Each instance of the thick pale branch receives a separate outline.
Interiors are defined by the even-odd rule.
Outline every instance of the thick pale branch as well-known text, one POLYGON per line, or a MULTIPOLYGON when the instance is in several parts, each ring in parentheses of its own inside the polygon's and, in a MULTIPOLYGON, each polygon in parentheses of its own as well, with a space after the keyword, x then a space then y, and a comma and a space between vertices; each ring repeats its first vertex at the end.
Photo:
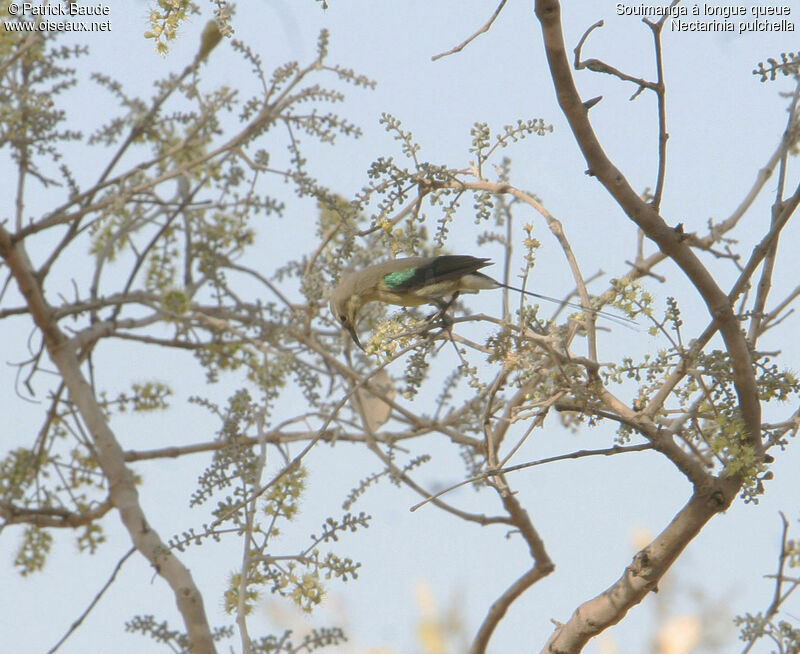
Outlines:
POLYGON ((7 231, 0 226, 0 251, 29 307, 31 316, 43 335, 49 356, 58 369, 73 402, 92 437, 97 460, 108 480, 110 501, 117 509, 134 545, 168 583, 172 589, 189 637, 193 654, 213 654, 215 650, 201 595, 188 571, 149 525, 141 506, 133 475, 125 465, 123 452, 108 424, 104 413, 82 371, 75 345, 62 332, 54 317, 54 310, 47 302, 31 262, 21 242, 13 243, 7 231))
POLYGON ((737 481, 718 481, 695 493, 664 530, 645 548, 638 552, 619 580, 601 594, 578 607, 567 623, 558 627, 542 650, 542 654, 564 654, 580 652, 590 639, 605 629, 621 621, 631 607, 639 603, 648 593, 657 589, 657 583, 686 546, 712 517, 725 510, 736 495, 739 485, 737 481))

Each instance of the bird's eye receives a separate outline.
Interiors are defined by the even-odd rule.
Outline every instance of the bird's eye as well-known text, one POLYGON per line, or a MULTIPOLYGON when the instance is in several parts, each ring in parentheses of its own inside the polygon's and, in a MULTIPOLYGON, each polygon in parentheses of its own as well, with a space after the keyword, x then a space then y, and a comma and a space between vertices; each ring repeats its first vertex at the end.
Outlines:
POLYGON ((342 323, 345 323, 347 320, 347 318, 345 314, 341 314, 340 313, 339 318, 342 323))

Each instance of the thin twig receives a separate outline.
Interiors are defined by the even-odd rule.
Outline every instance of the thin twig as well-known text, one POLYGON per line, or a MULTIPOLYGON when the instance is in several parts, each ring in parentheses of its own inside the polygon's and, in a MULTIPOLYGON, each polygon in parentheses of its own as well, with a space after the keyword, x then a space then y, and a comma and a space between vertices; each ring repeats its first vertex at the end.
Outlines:
POLYGON ((581 58, 583 45, 588 38, 592 31, 600 27, 604 26, 604 20, 599 20, 585 31, 574 50, 573 49, 574 57, 573 64, 576 70, 588 69, 594 72, 608 74, 616 77, 623 81, 631 82, 637 85, 639 89, 631 99, 633 99, 641 93, 644 88, 656 90, 656 85, 652 82, 629 75, 608 64, 595 58, 583 60, 581 58))
MULTIPOLYGON (((666 172, 667 141, 669 137, 666 126, 666 91, 664 80, 663 58, 661 40, 661 33, 666 13, 661 20, 654 22, 647 20, 643 21, 652 29, 654 45, 657 75, 657 80, 653 89, 657 96, 658 134, 658 164, 655 189, 653 193, 652 205, 656 211, 660 211, 666 172)), ((676 0, 671 6, 678 4, 676 0)))
POLYGON ((98 592, 85 610, 62 637, 46 654, 54 654, 59 648, 74 632, 82 623, 114 581, 117 575, 128 558, 137 550, 133 546, 117 563, 109 578, 104 585, 98 592))
POLYGON ((500 474, 504 474, 559 461, 595 456, 609 456, 617 454, 650 450, 655 448, 650 442, 631 446, 615 446, 608 448, 593 450, 582 450, 506 467, 498 469, 489 469, 481 473, 442 490, 423 501, 411 507, 410 511, 414 512, 429 502, 463 486, 500 474))
MULTIPOLYGON (((778 237, 776 236, 770 244, 762 266, 748 333, 748 340, 754 345, 762 331, 764 312, 769 292, 771 288, 777 251, 778 237)), ((785 186, 788 153, 788 149, 784 149, 780 162, 779 177, 771 213, 771 224, 772 228, 779 221, 783 207, 783 194, 785 186)), ((800 81, 798 81, 792 98, 787 125, 784 135, 784 140, 789 141, 790 134, 796 127, 798 103, 800 99, 800 81)))
MULTIPOLYGON (((775 578, 776 582, 772 600, 763 617, 764 622, 767 623, 778 611, 782 602, 788 597, 782 593, 782 586, 785 579, 784 572, 785 566, 789 557, 788 538, 788 530, 789 524, 783 512, 779 512, 782 523, 782 530, 781 547, 778 559, 778 568, 775 578)), ((760 635, 753 635, 741 654, 748 654, 759 638, 760 635)))
POLYGON ((438 59, 459 52, 481 34, 487 32, 491 27, 493 23, 500 13, 508 0, 501 0, 501 1, 488 21, 474 33, 461 43, 449 50, 436 55, 432 56, 432 61, 436 61, 438 59))

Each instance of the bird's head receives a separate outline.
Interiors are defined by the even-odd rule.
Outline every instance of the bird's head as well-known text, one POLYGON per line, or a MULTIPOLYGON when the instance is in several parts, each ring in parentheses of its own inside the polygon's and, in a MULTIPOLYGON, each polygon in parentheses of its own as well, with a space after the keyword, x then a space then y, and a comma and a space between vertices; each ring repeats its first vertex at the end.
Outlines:
POLYGON ((346 329, 357 346, 363 350, 364 349, 359 340, 356 330, 356 324, 362 304, 360 296, 352 290, 348 284, 345 278, 334 290, 331 296, 330 305, 331 311, 338 322, 346 329))

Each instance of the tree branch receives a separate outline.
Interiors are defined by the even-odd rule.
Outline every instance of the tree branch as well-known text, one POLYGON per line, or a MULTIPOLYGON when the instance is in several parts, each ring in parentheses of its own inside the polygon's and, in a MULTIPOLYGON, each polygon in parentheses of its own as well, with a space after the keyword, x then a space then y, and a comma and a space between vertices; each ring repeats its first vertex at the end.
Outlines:
POLYGON ((190 641, 193 654, 213 654, 215 650, 201 595, 189 572, 149 525, 141 507, 133 475, 124 462, 124 453, 110 428, 89 384, 83 374, 74 344, 63 333, 54 318, 54 311, 47 302, 34 269, 22 242, 13 243, 6 229, 0 225, 0 252, 16 281, 20 292, 27 302, 32 318, 43 335, 45 344, 51 359, 58 369, 73 402, 92 437, 97 460, 108 480, 110 500, 117 509, 135 547, 170 585, 183 618, 190 641))
POLYGON ((137 550, 133 546, 117 563, 109 578, 80 616, 76 619, 64 635, 46 654, 54 654, 60 647, 72 634, 78 628, 115 580, 117 575, 128 558, 137 550))
POLYGON ((21 507, 5 501, 0 502, 0 516, 4 521, 4 525, 13 524, 29 524, 38 527, 61 528, 75 528, 89 524, 101 518, 113 508, 111 502, 107 500, 98 505, 93 509, 81 512, 72 512, 64 509, 54 508, 35 508, 21 507))
POLYGON ((658 582, 682 551, 710 519, 727 508, 738 491, 739 483, 731 480, 719 481, 695 493, 664 530, 646 547, 638 552, 619 580, 598 596, 581 604, 575 611, 567 623, 558 626, 542 650, 542 654, 568 654, 580 652, 589 640, 607 628, 621 621, 629 609, 640 602, 650 592, 656 590, 658 582))
POLYGON ((668 226, 655 208, 641 199, 607 156, 597 138, 588 117, 588 112, 579 95, 572 76, 564 45, 560 14, 561 10, 558 0, 535 0, 535 12, 541 24, 547 57, 558 101, 589 167, 588 173, 598 179, 626 213, 659 248, 676 263, 691 281, 706 304, 709 312, 718 325, 730 357, 734 375, 734 384, 747 437, 757 454, 761 454, 763 449, 760 437, 761 409, 748 347, 727 295, 719 287, 713 277, 692 251, 679 231, 668 226))
POLYGON ((432 56, 432 61, 435 61, 440 58, 459 52, 478 36, 488 31, 491 27, 493 23, 499 15, 508 0, 501 0, 501 1, 487 22, 474 33, 458 45, 445 52, 432 56))

